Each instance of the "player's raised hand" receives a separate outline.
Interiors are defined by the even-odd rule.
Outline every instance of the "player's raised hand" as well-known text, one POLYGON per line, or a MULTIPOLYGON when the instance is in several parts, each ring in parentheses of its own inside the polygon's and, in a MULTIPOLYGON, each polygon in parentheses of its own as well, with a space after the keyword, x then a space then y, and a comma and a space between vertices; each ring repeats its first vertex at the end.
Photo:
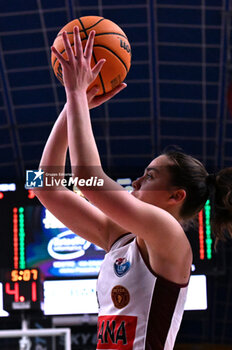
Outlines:
POLYGON ((59 61, 62 67, 64 84, 67 91, 76 91, 87 90, 88 86, 95 80, 106 60, 104 59, 99 60, 97 64, 91 69, 91 58, 92 56, 95 32, 91 31, 86 44, 84 52, 83 51, 81 40, 79 33, 79 29, 76 25, 74 28, 74 53, 73 51, 66 32, 62 34, 65 50, 68 58, 67 61, 58 50, 53 46, 52 49, 53 52, 59 61))
POLYGON ((118 86, 109 92, 103 95, 97 96, 95 95, 97 94, 99 90, 98 86, 94 86, 87 92, 87 96, 89 109, 92 109, 99 106, 107 101, 113 97, 125 88, 127 87, 127 84, 125 83, 120 83, 118 86))

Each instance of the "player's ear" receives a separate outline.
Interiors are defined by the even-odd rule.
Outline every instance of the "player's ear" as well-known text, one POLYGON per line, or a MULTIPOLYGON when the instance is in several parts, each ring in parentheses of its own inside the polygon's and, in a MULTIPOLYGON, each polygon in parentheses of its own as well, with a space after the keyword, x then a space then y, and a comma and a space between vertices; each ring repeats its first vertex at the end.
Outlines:
POLYGON ((183 189, 178 189, 174 191, 173 191, 170 196, 169 201, 170 201, 174 204, 181 203, 179 202, 184 202, 184 201, 186 197, 186 191, 183 189))

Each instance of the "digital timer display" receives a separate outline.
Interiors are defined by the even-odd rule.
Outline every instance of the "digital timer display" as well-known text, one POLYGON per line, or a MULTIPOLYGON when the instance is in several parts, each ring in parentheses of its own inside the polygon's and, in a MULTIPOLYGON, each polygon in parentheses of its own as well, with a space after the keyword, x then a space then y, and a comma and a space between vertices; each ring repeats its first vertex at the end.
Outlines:
POLYGON ((42 292, 42 283, 40 280, 39 270, 34 268, 32 269, 24 269, 7 271, 5 274, 3 284, 3 299, 4 309, 7 311, 17 310, 36 309, 40 309, 40 305, 42 292))
POLYGON ((23 270, 12 270, 11 273, 11 280, 12 282, 21 281, 34 281, 38 280, 38 270, 36 269, 27 269, 23 270))

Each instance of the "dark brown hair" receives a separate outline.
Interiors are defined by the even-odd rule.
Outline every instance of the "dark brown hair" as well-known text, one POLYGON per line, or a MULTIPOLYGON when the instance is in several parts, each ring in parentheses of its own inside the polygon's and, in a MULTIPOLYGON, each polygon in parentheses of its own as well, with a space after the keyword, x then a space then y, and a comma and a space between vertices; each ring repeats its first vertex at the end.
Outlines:
POLYGON ((208 198, 210 198, 212 205, 212 210, 211 219, 212 229, 217 241, 224 238, 228 233, 232 238, 232 168, 227 168, 222 170, 216 174, 211 174, 209 175, 204 166, 200 161, 187 154, 174 150, 164 151, 162 155, 166 155, 173 164, 168 166, 171 176, 172 185, 186 190, 186 198, 181 210, 180 214, 184 221, 193 218, 204 206, 208 198))

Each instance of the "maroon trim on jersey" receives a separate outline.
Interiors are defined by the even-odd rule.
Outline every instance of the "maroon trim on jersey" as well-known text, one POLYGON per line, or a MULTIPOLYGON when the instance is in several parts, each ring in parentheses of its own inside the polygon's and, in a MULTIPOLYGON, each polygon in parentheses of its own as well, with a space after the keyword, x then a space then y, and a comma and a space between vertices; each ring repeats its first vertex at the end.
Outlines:
POLYGON ((152 298, 147 330, 145 350, 163 350, 165 345, 165 344, 171 324, 172 319, 177 302, 180 290, 180 287, 173 283, 168 283, 163 278, 157 277, 152 298))
MULTIPOLYGON (((126 232, 128 233, 125 233, 120 236, 115 240, 111 246, 109 251, 110 251, 114 244, 119 240, 125 236, 131 234, 131 232, 126 232)), ((131 239, 131 242, 133 239, 135 238, 131 239)))
MULTIPOLYGON (((140 255, 144 263, 150 272, 157 278, 161 279, 168 285, 172 285, 176 286, 180 288, 184 288, 188 286, 190 278, 190 274, 189 277, 188 282, 184 284, 179 284, 175 282, 169 280, 164 277, 163 277, 159 275, 153 270, 149 264, 147 264, 142 255, 142 253, 137 241, 137 238, 136 240, 136 244, 138 248, 140 255)), ((191 275, 191 270, 190 273, 191 275)))

